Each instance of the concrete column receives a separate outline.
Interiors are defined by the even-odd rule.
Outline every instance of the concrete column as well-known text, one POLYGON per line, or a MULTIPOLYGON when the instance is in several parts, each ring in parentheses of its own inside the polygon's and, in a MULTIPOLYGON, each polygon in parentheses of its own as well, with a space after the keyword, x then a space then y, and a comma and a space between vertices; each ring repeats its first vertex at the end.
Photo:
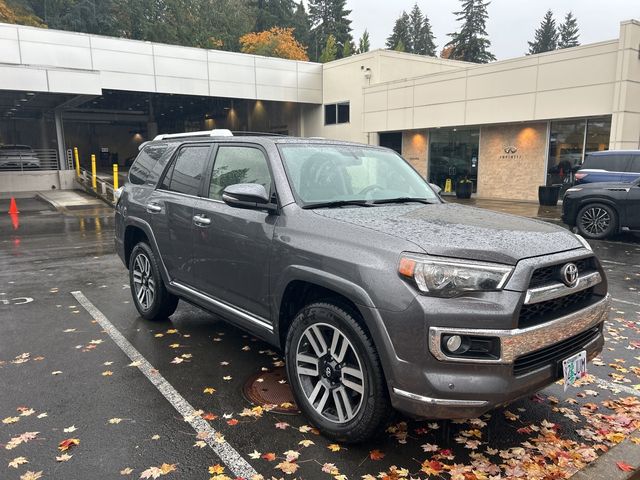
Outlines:
POLYGON ((614 89, 612 122, 609 149, 640 149, 640 20, 630 20, 621 23, 616 70, 616 83, 614 89))
POLYGON ((68 168, 66 160, 65 143, 64 132, 63 128, 62 111, 57 109, 54 112, 55 126, 56 132, 57 146, 59 169, 61 170, 65 170, 68 168))

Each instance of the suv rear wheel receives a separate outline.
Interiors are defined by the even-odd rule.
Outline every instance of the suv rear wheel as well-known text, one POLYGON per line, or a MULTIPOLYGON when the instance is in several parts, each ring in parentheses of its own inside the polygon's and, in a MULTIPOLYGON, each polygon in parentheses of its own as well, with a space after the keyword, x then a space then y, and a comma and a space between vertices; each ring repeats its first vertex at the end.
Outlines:
POLYGON ((383 373, 376 350, 371 340, 355 318, 357 314, 332 303, 317 302, 309 305, 299 312, 288 331, 285 352, 288 377, 299 407, 311 422, 330 438, 351 443, 363 441, 375 435, 385 426, 389 412, 389 402, 383 373))
POLYGON ((585 206, 578 212, 576 225, 581 235, 587 238, 594 239, 603 239, 613 234, 617 229, 617 215, 614 209, 607 205, 599 203, 593 203, 585 206))
POLYGON ((174 313, 177 307, 179 299, 167 291, 161 276, 154 253, 148 244, 141 242, 135 246, 130 256, 129 267, 130 287, 134 302, 140 316, 148 320, 160 320, 165 319, 174 313))

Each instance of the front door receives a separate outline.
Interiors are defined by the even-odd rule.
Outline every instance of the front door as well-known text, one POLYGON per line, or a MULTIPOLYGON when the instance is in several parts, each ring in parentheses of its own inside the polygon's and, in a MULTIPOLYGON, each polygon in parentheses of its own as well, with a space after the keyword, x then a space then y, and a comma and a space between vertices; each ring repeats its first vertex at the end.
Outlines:
POLYGON ((429 136, 429 159, 428 163, 429 177, 429 182, 440 186, 444 193, 454 193, 457 185, 461 180, 473 182, 473 192, 477 189, 479 139, 479 129, 431 129, 429 136))
POLYGON ((627 224, 626 226, 633 230, 640 230, 640 180, 636 180, 631 186, 627 195, 626 208, 627 224))
POLYGON ((268 192, 274 192, 265 152, 254 146, 234 144, 225 144, 218 147, 209 178, 209 184, 205 186, 205 197, 198 200, 195 207, 195 217, 200 220, 195 224, 194 241, 195 274, 193 284, 195 288, 216 299, 232 305, 264 319, 270 319, 269 298, 269 261, 275 224, 277 217, 267 211, 232 207, 222 201, 223 189, 230 185, 240 183, 257 183, 263 185, 268 192))
POLYGON ((146 207, 151 216, 151 224, 162 259, 168 271, 171 280, 189 284, 193 275, 193 258, 192 254, 193 240, 193 218, 196 199, 200 189, 210 151, 210 145, 186 145, 179 149, 168 167, 158 188, 151 196, 146 207))

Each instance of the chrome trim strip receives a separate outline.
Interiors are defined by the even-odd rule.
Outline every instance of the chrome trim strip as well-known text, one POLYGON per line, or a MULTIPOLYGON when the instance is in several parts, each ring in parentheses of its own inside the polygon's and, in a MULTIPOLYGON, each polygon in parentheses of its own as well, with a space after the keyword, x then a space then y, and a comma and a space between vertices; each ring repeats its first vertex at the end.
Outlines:
POLYGON ((228 304, 215 298, 200 292, 178 282, 172 280, 171 286, 179 289, 204 301, 212 304, 231 313, 232 314, 267 330, 271 333, 273 333, 273 326, 267 320, 228 304))
POLYGON ((488 401, 478 400, 465 400, 447 399, 428 397, 405 391, 394 387, 393 390, 395 394, 431 405, 461 407, 482 407, 488 405, 488 401))
POLYGON ((562 297, 577 292, 584 290, 602 282, 602 277, 598 271, 581 276, 574 287, 569 287, 562 283, 558 282, 540 287, 529 289, 527 290, 524 303, 526 305, 533 304, 562 297))
POLYGON ((587 330, 597 325, 605 320, 609 312, 611 300, 609 293, 604 299, 588 307, 551 321, 528 328, 506 330, 429 327, 429 349, 435 358, 442 361, 454 362, 496 364, 511 364, 518 357, 560 342, 587 330), (477 336, 498 337, 501 344, 501 357, 497 359, 472 359, 449 357, 441 350, 441 337, 446 334, 451 334, 477 336))

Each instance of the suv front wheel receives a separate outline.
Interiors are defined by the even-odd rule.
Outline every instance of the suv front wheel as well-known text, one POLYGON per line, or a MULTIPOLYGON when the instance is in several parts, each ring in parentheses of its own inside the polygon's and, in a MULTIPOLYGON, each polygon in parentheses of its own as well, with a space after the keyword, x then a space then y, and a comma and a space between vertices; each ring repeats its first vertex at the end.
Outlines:
POLYGON ((594 239, 603 239, 608 237, 617 231, 617 215, 615 210, 608 205, 600 203, 593 203, 585 206, 579 211, 576 221, 577 227, 580 234, 587 238, 594 239))
POLYGON ((130 287, 133 299, 140 316, 148 320, 162 320, 167 318, 175 312, 179 299, 167 291, 160 273, 156 258, 148 243, 141 242, 135 246, 130 256, 129 267, 130 287))
POLYGON ((384 377, 378 356, 372 341, 355 318, 357 314, 332 303, 317 302, 307 306, 299 312, 288 331, 285 352, 288 377, 298 405, 305 415, 327 436, 334 439, 351 443, 363 441, 375 435, 385 426, 389 412, 389 401, 384 377))

